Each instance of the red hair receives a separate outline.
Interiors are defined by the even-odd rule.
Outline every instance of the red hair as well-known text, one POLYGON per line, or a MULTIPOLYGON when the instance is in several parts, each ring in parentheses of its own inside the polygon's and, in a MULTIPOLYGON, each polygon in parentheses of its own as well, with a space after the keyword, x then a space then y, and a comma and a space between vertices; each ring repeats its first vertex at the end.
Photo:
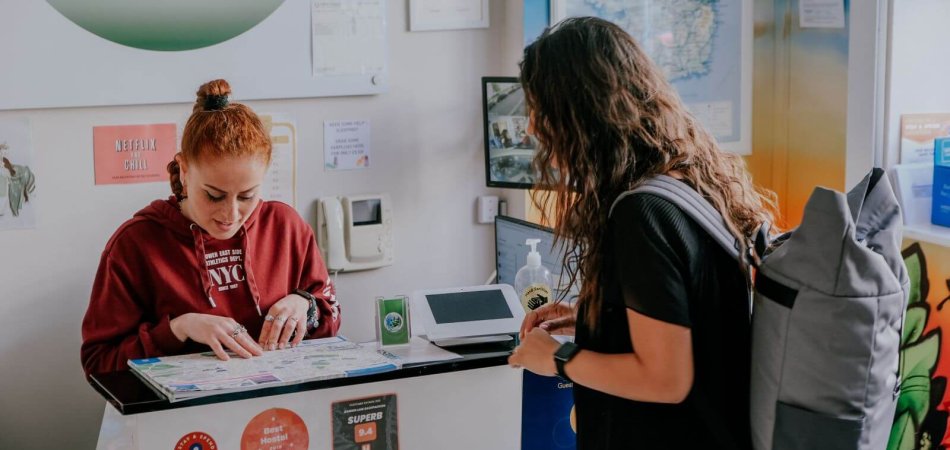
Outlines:
MULTIPOLYGON (((272 146, 269 134, 258 116, 248 106, 238 103, 230 103, 228 98, 231 93, 231 89, 227 81, 219 79, 204 83, 197 92, 193 111, 184 128, 181 146, 181 154, 187 163, 192 163, 209 158, 252 156, 260 158, 266 165, 270 165, 272 146)), ((167 165, 172 191, 180 200, 183 196, 179 163, 174 159, 167 165)))

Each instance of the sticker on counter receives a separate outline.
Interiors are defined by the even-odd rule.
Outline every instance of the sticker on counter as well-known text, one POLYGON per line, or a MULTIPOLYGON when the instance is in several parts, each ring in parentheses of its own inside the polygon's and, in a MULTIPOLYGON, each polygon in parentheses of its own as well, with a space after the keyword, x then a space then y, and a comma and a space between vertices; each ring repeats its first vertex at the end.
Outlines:
POLYGON ((334 450, 395 450, 399 449, 398 440, 397 401, 395 393, 378 396, 335 402, 331 406, 334 450))
POLYGON ((218 448, 216 443, 212 437, 204 432, 194 431, 183 436, 177 443, 174 448, 174 450, 217 450, 218 448))
POLYGON ((264 411, 251 419, 245 429, 241 439, 241 450, 272 450, 307 449, 309 445, 309 435, 306 425, 301 417, 292 411, 281 408, 273 408, 264 411))
POLYGON ((549 377, 537 375, 528 371, 524 371, 522 389, 522 420, 521 433, 522 439, 521 450, 572 450, 576 448, 576 417, 574 407, 573 384, 558 377, 549 377))

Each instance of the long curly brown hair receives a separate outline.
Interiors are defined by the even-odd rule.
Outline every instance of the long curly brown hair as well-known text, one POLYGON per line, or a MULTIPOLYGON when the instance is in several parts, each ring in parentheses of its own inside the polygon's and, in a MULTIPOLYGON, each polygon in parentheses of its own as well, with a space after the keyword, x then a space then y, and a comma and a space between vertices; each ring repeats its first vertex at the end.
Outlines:
POLYGON ((570 240, 564 260, 571 287, 582 280, 578 306, 586 304, 586 320, 591 329, 595 328, 603 300, 601 273, 609 208, 617 197, 651 176, 673 173, 691 185, 722 213, 732 234, 744 245, 762 223, 773 223, 777 211, 774 193, 754 187, 741 157, 720 150, 715 140, 688 111, 661 71, 648 57, 634 39, 619 27, 602 19, 586 17, 567 19, 548 29, 524 51, 520 79, 524 89, 534 135, 540 144, 533 163, 539 174, 539 189, 532 197, 545 222, 554 222, 557 241, 570 240))

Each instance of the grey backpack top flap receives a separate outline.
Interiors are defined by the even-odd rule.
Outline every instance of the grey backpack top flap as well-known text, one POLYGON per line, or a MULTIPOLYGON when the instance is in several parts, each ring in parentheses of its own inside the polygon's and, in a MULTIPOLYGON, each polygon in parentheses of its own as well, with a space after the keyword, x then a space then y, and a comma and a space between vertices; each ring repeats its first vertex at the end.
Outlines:
POLYGON ((863 241, 866 245, 884 258, 892 273, 900 280, 902 285, 909 282, 901 250, 902 240, 902 216, 899 204, 884 171, 880 168, 876 168, 868 175, 853 189, 848 193, 849 201, 855 221, 855 238, 859 241, 863 241), (864 200, 855 215, 855 205, 859 198, 864 200))
POLYGON ((794 289, 805 286, 830 296, 849 297, 873 296, 902 291, 908 277, 900 252, 900 209, 886 177, 878 169, 870 173, 846 195, 826 188, 816 187, 806 205, 801 225, 792 233, 788 240, 765 259, 760 268, 762 273, 794 289))

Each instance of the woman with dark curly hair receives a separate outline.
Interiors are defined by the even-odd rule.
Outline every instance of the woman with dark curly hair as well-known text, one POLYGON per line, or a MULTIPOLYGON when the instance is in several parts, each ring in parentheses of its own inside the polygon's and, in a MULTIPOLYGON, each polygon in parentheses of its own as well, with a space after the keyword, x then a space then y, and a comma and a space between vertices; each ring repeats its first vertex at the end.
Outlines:
POLYGON ((619 197, 652 176, 667 175, 681 180, 699 193, 721 213, 729 229, 742 244, 765 222, 773 222, 774 195, 755 189, 740 157, 721 151, 712 136, 692 117, 660 70, 629 35, 612 23, 594 18, 575 18, 559 23, 526 48, 520 70, 533 133, 540 145, 534 163, 540 174, 542 190, 534 202, 551 205, 545 217, 556 224, 556 239, 568 239, 571 246, 564 259, 573 286, 583 280, 577 304, 553 303, 528 314, 522 328, 522 341, 509 362, 545 376, 558 374, 574 382, 578 449, 750 449, 749 412, 750 329, 746 286, 741 268, 700 226, 669 201, 644 193, 619 197), (576 328, 576 342, 560 344, 548 334, 576 328))

